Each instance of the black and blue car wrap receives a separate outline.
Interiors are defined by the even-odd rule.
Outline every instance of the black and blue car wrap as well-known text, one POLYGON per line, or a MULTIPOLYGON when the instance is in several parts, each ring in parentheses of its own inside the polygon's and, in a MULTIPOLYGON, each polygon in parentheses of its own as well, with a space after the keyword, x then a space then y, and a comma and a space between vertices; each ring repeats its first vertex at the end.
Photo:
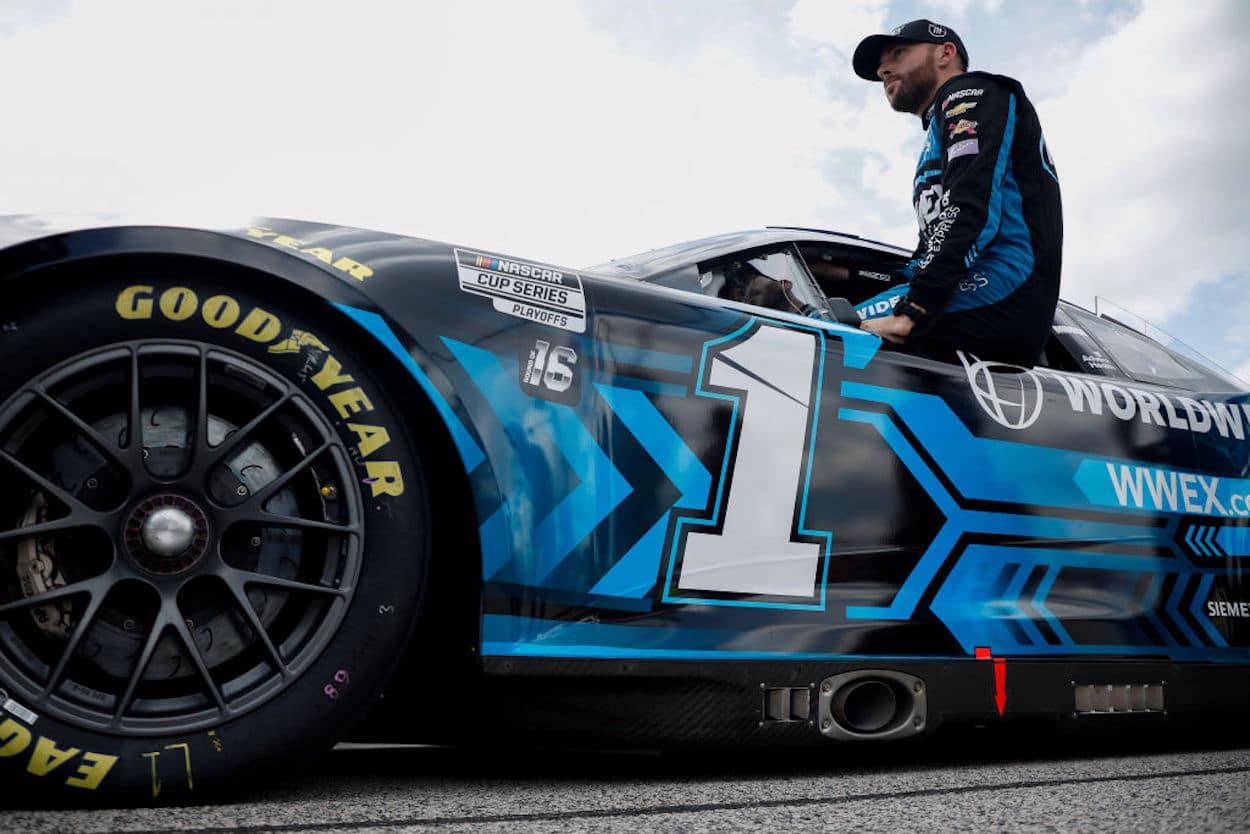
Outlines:
POLYGON ((965 353, 957 366, 883 350, 879 338, 856 328, 685 292, 618 275, 556 267, 486 251, 373 232, 276 219, 224 233, 137 226, 47 236, 6 250, 6 274, 21 275, 22 266, 130 253, 218 259, 262 272, 273 286, 331 306, 387 359, 389 380, 425 402, 439 425, 418 427, 431 442, 450 442, 452 471, 430 473, 431 489, 454 482, 466 484, 472 528, 454 532, 433 559, 472 563, 476 670, 517 684, 515 722, 642 740, 754 740, 820 738, 815 719, 767 721, 760 692, 808 687, 829 676, 867 668, 913 675, 928 688, 927 728, 959 717, 1072 716, 1074 686, 1168 685, 1167 710, 1241 710, 1250 676, 1250 592, 1244 576, 1250 553, 1250 395, 1242 391, 1203 393, 1051 368, 1006 366, 965 353), (991 659, 1006 663, 1005 707, 997 704, 991 659))

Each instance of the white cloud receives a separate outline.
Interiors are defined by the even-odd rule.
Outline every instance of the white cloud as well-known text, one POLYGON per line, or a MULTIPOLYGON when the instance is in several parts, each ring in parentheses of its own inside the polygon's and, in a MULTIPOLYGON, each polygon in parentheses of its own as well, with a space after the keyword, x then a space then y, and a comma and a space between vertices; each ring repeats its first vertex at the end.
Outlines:
POLYGON ((1250 245, 1243 196, 1250 191, 1250 168, 1243 163, 1248 120, 1241 105, 1244 81, 1250 66, 1244 44, 1250 33, 1250 17, 1239 0, 1190 4, 1179 15, 1174 4, 1148 0, 1137 17, 1083 54, 1066 93, 1037 104, 1063 186, 1065 224, 1064 295, 1085 303, 1098 293, 1158 321, 1184 306, 1197 283, 1250 267, 1250 245))
POLYGON ((389 229, 577 265, 696 235, 780 221, 801 222, 837 204, 821 167, 848 112, 811 78, 765 72, 747 53, 715 46, 656 63, 586 25, 574 0, 412 4, 356 3, 348 15, 339 5, 288 1, 260 4, 224 1, 204 6, 150 2, 77 5, 69 17, 0 43, 0 75, 29 80, 6 90, 8 112, 26 114, 20 131, 9 130, 0 170, 5 186, 0 212, 69 211, 151 212, 196 210, 293 216, 389 229))
MULTIPOLYGON (((930 5, 934 8, 951 16, 956 19, 962 19, 966 17, 969 10, 976 6, 984 13, 990 15, 996 14, 1002 6, 1002 0, 930 0, 930 5)), ((944 14, 936 13, 929 18, 941 22, 944 14)))
POLYGON ((23 29, 37 27, 66 13, 70 5, 70 0, 6 0, 0 7, 0 37, 13 35, 23 29))
POLYGON ((797 0, 790 12, 790 24, 792 31, 806 38, 831 45, 845 60, 849 59, 859 41, 867 35, 887 31, 886 22, 889 0, 847 0, 833 4, 825 0, 797 0))

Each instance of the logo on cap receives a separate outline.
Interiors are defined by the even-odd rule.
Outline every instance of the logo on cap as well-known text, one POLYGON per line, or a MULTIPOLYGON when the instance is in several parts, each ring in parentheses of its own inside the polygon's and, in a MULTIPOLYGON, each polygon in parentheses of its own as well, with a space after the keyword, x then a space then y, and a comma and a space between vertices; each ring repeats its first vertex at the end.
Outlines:
POLYGON ((905 26, 901 25, 896 27, 892 30, 890 34, 896 36, 900 34, 904 27, 905 26))
POLYGON ((928 25, 928 30, 931 35, 935 37, 945 37, 948 31, 943 27, 932 23, 928 25))

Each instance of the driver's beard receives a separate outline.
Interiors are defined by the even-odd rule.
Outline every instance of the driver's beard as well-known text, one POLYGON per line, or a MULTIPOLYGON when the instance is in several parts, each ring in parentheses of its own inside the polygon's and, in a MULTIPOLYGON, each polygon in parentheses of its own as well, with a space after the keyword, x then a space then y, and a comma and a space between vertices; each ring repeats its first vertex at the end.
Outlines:
POLYGON ((937 87, 937 69, 935 63, 927 62, 901 78, 900 88, 891 105, 895 111, 918 115, 923 108, 927 106, 937 87))

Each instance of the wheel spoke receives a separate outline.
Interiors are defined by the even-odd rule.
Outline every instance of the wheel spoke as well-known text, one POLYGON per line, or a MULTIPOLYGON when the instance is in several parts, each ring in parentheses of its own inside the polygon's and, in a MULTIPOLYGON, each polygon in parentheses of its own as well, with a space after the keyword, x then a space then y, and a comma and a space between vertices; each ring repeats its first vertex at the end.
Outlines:
POLYGON ((276 413, 279 409, 293 398, 294 390, 289 390, 242 426, 233 432, 216 448, 209 447, 205 456, 206 465, 197 468, 208 471, 215 465, 224 461, 227 456, 232 452, 261 425, 276 413))
POLYGON ((207 352, 202 346, 199 353, 198 370, 198 386, 193 427, 195 440, 192 446, 192 466, 201 455, 208 453, 209 449, 208 430, 208 369, 207 352))
POLYGON ((105 593, 93 593, 81 618, 74 630, 49 678, 44 687, 43 694, 45 698, 54 691, 61 682, 69 663, 88 631, 105 598, 105 593))
POLYGON ((103 574, 92 578, 72 583, 37 594, 0 605, 0 618, 11 613, 53 602, 72 596, 85 593, 89 594, 94 598, 102 598, 111 583, 109 576, 103 574))
POLYGON ((239 508, 245 511, 263 512, 263 503, 283 488, 295 477, 303 471, 322 453, 332 445, 328 441, 322 443, 306 455, 293 466, 281 475, 268 483, 252 495, 239 508))
POLYGON ((235 515, 231 517, 231 523, 250 523, 268 527, 281 527, 311 530, 321 530, 345 534, 359 532, 359 524, 349 524, 311 519, 261 511, 235 515))
POLYGON ((36 472, 9 453, 0 448, 0 459, 8 464, 30 480, 37 486, 54 497, 66 506, 70 508, 72 512, 76 510, 94 517, 96 513, 67 491, 36 472))
POLYGON ((123 469, 128 469, 128 462, 123 450, 112 444, 92 426, 86 422, 66 406, 45 391, 41 390, 37 393, 40 399, 73 425, 89 442, 123 469))
POLYGON ((329 587, 319 584, 295 581, 256 572, 232 568, 228 574, 230 584, 237 584, 244 588, 248 585, 253 584, 303 593, 310 593, 343 598, 351 593, 351 589, 347 587, 329 587))
POLYGON ((0 531, 0 542, 37 537, 64 530, 97 526, 93 521, 88 521, 79 516, 71 515, 66 517, 4 531, 0 531))
POLYGON ((284 679, 289 678, 290 673, 280 652, 272 640, 261 620, 247 596, 243 581, 237 579, 233 581, 228 581, 227 584, 237 604, 241 609, 249 624, 265 647, 271 661, 280 672, 284 679))
POLYGON ((229 712, 224 695, 220 687, 212 676, 198 647, 185 621, 175 607, 174 615, 166 615, 166 619, 179 636, 194 665, 212 697, 218 709, 223 712, 229 712))
POLYGON ((157 646, 170 624, 163 612, 157 614, 136 665, 128 679, 126 687, 115 708, 112 722, 114 727, 118 726, 130 704, 155 651, 157 646))
POLYGON ((127 409, 128 452, 130 456, 131 468, 146 471, 143 461, 143 445, 140 388, 140 366, 138 349, 131 351, 128 390, 129 398, 127 409))

